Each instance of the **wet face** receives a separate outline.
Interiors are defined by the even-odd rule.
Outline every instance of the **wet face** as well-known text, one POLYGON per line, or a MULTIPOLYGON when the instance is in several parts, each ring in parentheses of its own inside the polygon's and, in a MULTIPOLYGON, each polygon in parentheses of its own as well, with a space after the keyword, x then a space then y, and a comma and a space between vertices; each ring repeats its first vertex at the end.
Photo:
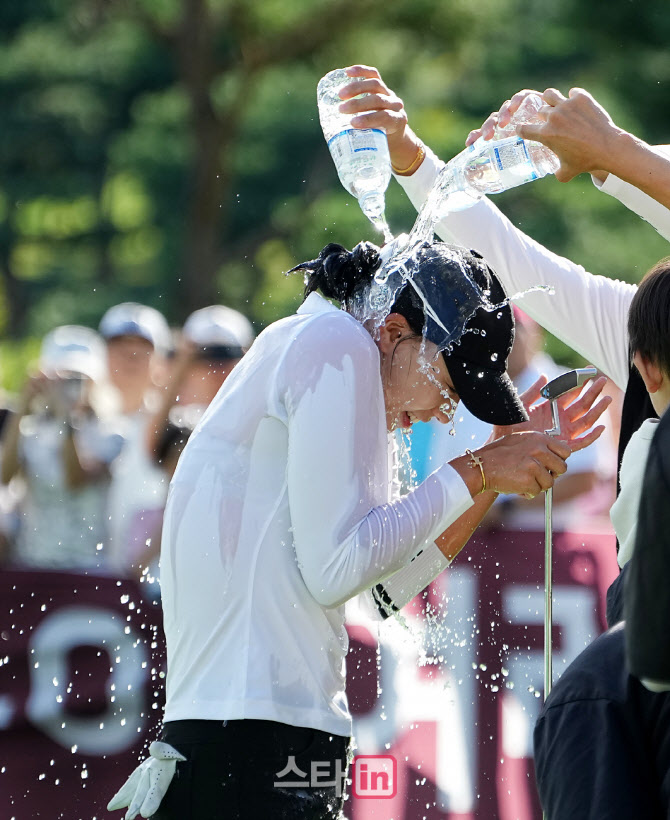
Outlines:
POLYGON ((428 421, 434 418, 443 423, 450 421, 459 399, 443 358, 438 352, 435 345, 413 335, 405 319, 397 314, 391 314, 381 329, 378 345, 381 355, 381 373, 385 400, 387 429, 391 431, 396 428, 409 429, 415 421, 428 421))

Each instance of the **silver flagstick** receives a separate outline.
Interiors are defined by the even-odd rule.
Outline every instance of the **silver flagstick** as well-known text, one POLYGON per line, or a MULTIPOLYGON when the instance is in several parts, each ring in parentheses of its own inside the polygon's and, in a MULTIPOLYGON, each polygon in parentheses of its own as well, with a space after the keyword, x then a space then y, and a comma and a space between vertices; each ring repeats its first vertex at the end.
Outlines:
MULTIPOLYGON (((552 636, 553 574, 553 533, 552 528, 553 488, 549 488, 545 494, 545 603, 544 626, 544 700, 548 697, 552 687, 552 636)), ((541 389, 541 396, 550 402, 552 418, 552 429, 545 431, 549 436, 559 436, 561 431, 557 400, 568 391, 583 384, 598 374, 595 367, 587 367, 573 370, 559 376, 551 381, 541 389)))

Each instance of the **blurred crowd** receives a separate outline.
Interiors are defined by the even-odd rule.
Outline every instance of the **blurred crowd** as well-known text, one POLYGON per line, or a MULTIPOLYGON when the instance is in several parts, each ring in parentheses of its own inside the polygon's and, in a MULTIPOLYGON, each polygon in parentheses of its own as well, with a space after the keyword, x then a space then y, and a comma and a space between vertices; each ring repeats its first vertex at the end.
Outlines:
MULTIPOLYGON (((98 330, 72 325, 56 327, 43 338, 39 360, 18 396, 0 411, 0 565, 10 567, 102 572, 156 584, 163 510, 170 480, 187 438, 230 372, 254 341, 253 326, 243 314, 219 304, 194 311, 181 329, 170 328, 164 316, 153 308, 129 301, 112 307, 102 317, 98 330)), ((555 526, 576 529, 608 510, 615 494, 617 431, 610 422, 608 435, 570 459, 570 470, 555 486, 555 526)), ((434 422, 415 425, 410 451, 411 469, 418 480, 468 448, 477 448, 487 441, 491 429, 460 406, 452 429, 434 422)), ((509 372, 521 394, 542 374, 553 379, 561 370, 544 352, 541 327, 515 307, 517 334, 509 362, 509 372)), ((542 498, 531 501, 505 496, 493 507, 487 522, 491 528, 543 529, 542 498)))
POLYGON ((39 359, 18 396, 0 411, 0 564, 5 567, 101 572, 155 583, 163 512, 169 482, 185 443, 198 420, 254 337, 252 325, 243 314, 222 305, 207 306, 191 314, 181 329, 171 329, 159 310, 129 301, 112 307, 102 317, 98 330, 76 325, 57 326, 43 338, 39 359))

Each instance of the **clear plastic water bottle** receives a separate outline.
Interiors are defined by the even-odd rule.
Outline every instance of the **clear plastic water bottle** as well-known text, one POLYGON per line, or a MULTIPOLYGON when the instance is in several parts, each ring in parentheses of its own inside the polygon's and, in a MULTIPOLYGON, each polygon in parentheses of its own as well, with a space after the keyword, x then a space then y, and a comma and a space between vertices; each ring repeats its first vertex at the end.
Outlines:
MULTIPOLYGON (((524 98, 516 111, 512 116, 508 125, 503 128, 495 127, 493 140, 499 140, 516 136, 516 128, 520 125, 538 123, 542 121, 539 115, 539 111, 545 104, 540 94, 530 94, 524 98)), ((540 142, 529 140, 525 140, 534 163, 538 167, 551 169, 545 173, 555 173, 560 165, 560 161, 556 154, 540 142)), ((486 142, 481 136, 477 142, 482 143, 486 142)))
POLYGON ((385 192, 391 177, 391 167, 386 135, 382 129, 354 129, 350 123, 351 115, 342 114, 338 109, 342 101, 338 94, 339 88, 360 78, 351 77, 342 69, 337 69, 325 75, 318 83, 317 98, 321 126, 342 185, 357 199, 362 210, 379 231, 384 233, 385 241, 390 241, 393 237, 389 230, 385 217, 385 192))
POLYGON ((444 202, 448 210, 460 209, 454 206, 468 207, 485 195, 498 193, 540 178, 556 171, 556 166, 546 155, 545 151, 537 149, 538 143, 526 141, 517 136, 474 144, 449 162, 441 174, 444 178, 440 186, 449 200, 444 202))
POLYGON ((411 231, 409 245, 414 245, 422 241, 431 241, 435 225, 446 213, 462 210, 472 206, 485 195, 497 193, 556 172, 560 163, 557 156, 545 146, 536 141, 524 140, 516 135, 516 126, 540 121, 538 111, 544 104, 541 96, 535 94, 527 96, 504 129, 496 128, 493 140, 485 140, 481 137, 450 161, 441 171, 411 231))

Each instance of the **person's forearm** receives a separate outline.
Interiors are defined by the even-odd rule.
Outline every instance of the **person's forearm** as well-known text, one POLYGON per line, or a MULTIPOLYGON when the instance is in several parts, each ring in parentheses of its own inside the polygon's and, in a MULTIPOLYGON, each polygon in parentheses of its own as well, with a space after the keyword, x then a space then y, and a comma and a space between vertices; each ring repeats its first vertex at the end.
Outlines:
POLYGON ((20 468, 19 450, 20 428, 21 421, 25 414, 23 408, 21 410, 11 415, 2 438, 2 454, 0 474, 0 479, 3 484, 8 484, 11 480, 18 472, 20 468))
POLYGON ((78 452, 73 429, 70 423, 66 421, 66 428, 64 434, 65 438, 62 451, 62 455, 66 486, 72 491, 93 483, 109 475, 108 466, 101 462, 90 464, 83 464, 78 452))
POLYGON ((408 126, 403 131, 388 135, 387 139, 391 163, 394 168, 402 170, 410 168, 415 171, 419 168, 422 160, 418 153, 423 149, 423 143, 408 126))
POLYGON ((491 507, 499 493, 487 491, 475 497, 473 506, 462 515, 434 541, 442 553, 449 561, 453 561, 466 544, 491 507))
POLYGON ((638 188, 664 206, 670 209, 670 158, 661 154, 645 142, 626 132, 621 132, 616 139, 612 140, 611 150, 606 155, 604 169, 638 188))

